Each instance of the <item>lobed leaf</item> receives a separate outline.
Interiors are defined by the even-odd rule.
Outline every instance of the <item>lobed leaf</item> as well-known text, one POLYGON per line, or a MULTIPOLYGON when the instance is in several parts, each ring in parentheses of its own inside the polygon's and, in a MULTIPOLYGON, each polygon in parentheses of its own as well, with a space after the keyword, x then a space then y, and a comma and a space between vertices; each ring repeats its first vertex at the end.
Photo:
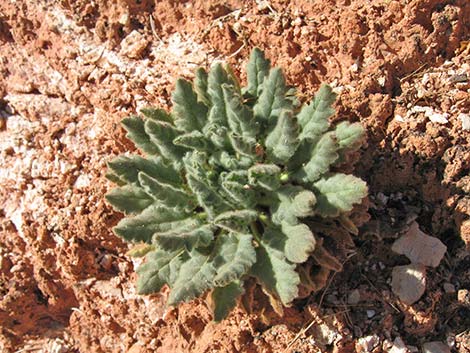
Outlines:
POLYGON ((214 251, 213 252, 215 255, 213 260, 213 264, 216 269, 216 275, 214 279, 214 285, 218 287, 223 287, 234 281, 238 280, 249 271, 252 266, 256 261, 256 253, 252 243, 253 238, 251 234, 243 233, 232 233, 221 234, 217 239, 214 251))
POLYGON ((151 141, 156 145, 157 145, 161 155, 165 158, 173 162, 174 165, 180 167, 180 162, 185 153, 187 149, 180 146, 175 145, 173 142, 176 137, 180 134, 173 126, 167 123, 163 122, 158 122, 151 120, 147 120, 145 124, 145 130, 150 137, 151 141))
POLYGON ((367 194, 368 189, 366 183, 360 179, 354 176, 340 173, 324 177, 313 184, 317 200, 315 211, 318 214, 323 217, 336 217, 340 215, 340 213, 351 211, 354 204, 358 204, 367 194))
POLYGON ((157 109, 148 107, 146 108, 142 108, 140 112, 146 117, 155 121, 159 121, 166 122, 170 124, 173 124, 173 119, 170 114, 169 114, 165 111, 162 109, 157 109))
POLYGON ((223 287, 216 287, 213 291, 211 296, 212 302, 212 309, 214 313, 214 321, 218 322, 222 321, 235 306, 238 298, 244 293, 244 289, 242 283, 239 281, 235 281, 230 283, 223 287))
POLYGON ((286 258, 290 261, 294 263, 304 263, 309 257, 316 247, 316 242, 313 234, 309 227, 306 224, 300 223, 293 225, 287 222, 282 222, 282 231, 287 237, 284 250, 286 258))
POLYGON ((247 82, 246 93, 251 97, 255 99, 259 96, 262 90, 262 85, 265 78, 269 73, 270 67, 270 61, 266 59, 263 52, 258 48, 254 48, 251 53, 250 58, 247 65, 247 82))
POLYGON ((336 96, 328 85, 322 85, 310 104, 303 107, 297 116, 299 124, 302 129, 300 136, 300 140, 308 140, 314 142, 318 140, 322 134, 328 130, 330 124, 328 120, 335 112, 332 106, 336 98, 336 96))
POLYGON ((110 191, 106 196, 107 201, 117 210, 127 213, 134 213, 142 211, 153 203, 155 201, 152 197, 139 187, 132 185, 126 185, 119 188, 116 188, 110 191))
POLYGON ((178 276, 181 267, 187 256, 184 251, 180 249, 178 250, 169 252, 158 249, 147 254, 146 262, 137 269, 138 278, 137 283, 137 292, 140 294, 150 294, 158 291, 166 284, 172 285, 175 280, 178 276))
POLYGON ((256 250, 257 261, 251 269, 251 273, 266 290, 280 299, 283 304, 287 306, 298 296, 298 286, 300 283, 300 278, 298 274, 295 270, 296 266, 287 260, 284 253, 285 242, 283 234, 274 228, 267 228, 264 233, 260 243, 256 250))
POLYGON ((283 110, 292 111, 293 107, 292 101, 286 97, 288 89, 283 75, 281 69, 275 68, 270 70, 269 75, 264 80, 262 84, 262 90, 258 100, 253 109, 255 118, 259 119, 268 133, 275 125, 280 115, 283 110))
POLYGON ((207 115, 208 111, 207 106, 199 102, 197 94, 194 91, 191 83, 183 79, 177 79, 175 90, 172 95, 173 111, 175 118, 174 122, 177 128, 186 132, 192 132, 196 130, 202 131, 207 119, 207 115))
POLYGON ((338 148, 338 144, 335 138, 334 131, 323 135, 316 144, 312 151, 310 160, 295 174, 294 177, 304 183, 312 182, 318 180, 320 176, 327 172, 332 164, 337 160, 339 156, 337 152, 338 148))
POLYGON ((122 119, 122 124, 127 132, 127 137, 134 142, 135 145, 146 153, 153 155, 158 154, 159 152, 158 146, 151 140, 149 135, 145 130, 144 125, 144 121, 140 118, 136 116, 131 117, 122 119))
POLYGON ((268 157, 273 161, 284 164, 293 156, 297 149, 299 144, 298 135, 299 137, 298 126, 294 117, 290 111, 282 111, 275 127, 268 135, 265 142, 266 149, 268 157))

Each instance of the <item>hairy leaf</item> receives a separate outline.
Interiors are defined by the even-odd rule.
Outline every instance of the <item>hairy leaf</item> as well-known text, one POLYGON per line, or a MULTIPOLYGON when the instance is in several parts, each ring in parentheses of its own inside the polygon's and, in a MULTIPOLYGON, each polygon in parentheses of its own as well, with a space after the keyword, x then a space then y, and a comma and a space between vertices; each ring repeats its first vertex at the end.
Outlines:
POLYGON ((131 156, 119 156, 107 163, 109 168, 115 175, 124 182, 131 183, 138 183, 138 176, 139 172, 143 172, 161 182, 179 186, 182 182, 180 174, 170 165, 166 164, 161 157, 156 157, 144 158, 137 155, 133 155, 131 156))
POLYGON ((199 68, 196 70, 194 84, 194 89, 197 95, 198 101, 203 103, 204 104, 208 107, 212 106, 211 105, 211 100, 207 92, 208 88, 208 75, 206 71, 202 68, 199 68))
POLYGON ((248 169, 248 173, 249 183, 254 186, 258 186, 269 191, 273 191, 278 189, 280 185, 280 175, 281 169, 277 165, 273 164, 258 164, 248 169))
POLYGON ((338 148, 334 133, 332 132, 324 134, 316 144, 312 151, 310 160, 295 174, 296 178, 305 183, 316 181, 322 175, 328 171, 330 167, 339 157, 337 152, 338 148))
POLYGON ((191 83, 183 79, 177 79, 176 86, 172 96, 173 107, 173 111, 175 118, 175 124, 178 129, 187 132, 192 132, 199 129, 201 131, 206 122, 208 110, 206 106, 198 101, 198 97, 194 91, 191 83))
POLYGON ((222 321, 235 306, 238 298, 244 293, 244 289, 240 281, 235 281, 223 287, 217 287, 213 290, 211 298, 212 298, 212 307, 214 314, 214 321, 218 322, 222 321))
POLYGON ((185 191, 181 189, 175 187, 170 184, 162 183, 141 171, 138 176, 140 184, 147 193, 160 201, 162 205, 166 206, 168 208, 180 208, 185 210, 189 212, 194 208, 194 199, 187 195, 185 191))
POLYGON ((153 203, 154 199, 142 189, 136 186, 132 185, 127 185, 119 188, 116 188, 109 192, 106 196, 107 201, 116 209, 123 212, 128 213, 133 213, 142 211, 153 203))
POLYGON ((145 124, 145 130, 149 135, 151 140, 154 144, 158 146, 161 155, 165 158, 172 161, 176 165, 180 165, 181 158, 183 157, 187 149, 180 146, 174 145, 173 140, 180 134, 174 127, 167 123, 163 122, 156 122, 152 120, 148 120, 145 124))
POLYGON ((259 281, 267 291, 279 298, 284 305, 288 306, 298 296, 298 286, 300 283, 300 278, 298 274, 295 270, 296 266, 287 260, 284 253, 285 242, 283 234, 277 230, 272 228, 267 228, 264 233, 260 244, 256 249, 257 262, 253 266, 251 270, 252 275, 259 281))
POLYGON ((212 287, 213 287, 213 280, 216 274, 216 270, 213 264, 210 260, 210 256, 203 253, 196 249, 190 252, 190 259, 181 265, 177 279, 173 282, 172 290, 168 299, 168 303, 171 305, 175 305, 183 301, 187 302, 192 299, 199 296, 212 287))
POLYGON ((274 127, 280 115, 283 110, 291 111, 293 107, 292 101, 285 97, 288 90, 286 86, 284 77, 280 68, 275 68, 270 70, 269 75, 264 80, 262 84, 262 91, 257 102, 254 106, 254 114, 256 118, 260 120, 260 121, 268 131, 274 127))
POLYGON ((299 138, 302 140, 306 139, 314 142, 318 140, 321 135, 329 128, 328 118, 334 114, 334 110, 332 107, 336 97, 329 86, 323 84, 311 103, 303 107, 298 115, 298 119, 299 125, 303 128, 299 138))
POLYGON ((139 275, 137 283, 137 292, 140 294, 150 294, 158 291, 166 284, 172 285, 172 284, 177 277, 182 263, 186 260, 187 256, 183 250, 179 249, 179 250, 169 252, 158 250, 153 251, 147 254, 146 262, 137 269, 138 276, 139 275))
POLYGON ((298 218, 310 216, 314 215, 314 207, 316 202, 316 198, 314 193, 299 186, 285 185, 278 190, 277 195, 279 202, 272 207, 272 221, 276 224, 280 225, 285 222, 294 225, 298 223, 298 218))
POLYGON ((268 74, 270 69, 270 61, 266 59, 263 52, 260 49, 256 48, 252 51, 247 67, 247 77, 248 85, 246 89, 246 93, 253 98, 257 98, 260 94, 262 89, 262 85, 265 78, 268 74))
POLYGON ((236 210, 234 211, 229 211, 222 213, 214 219, 214 224, 228 231, 239 232, 244 232, 250 223, 256 220, 258 216, 258 212, 254 210, 236 210))
POLYGON ((336 174, 324 177, 314 183, 315 193, 317 198, 317 202, 315 212, 321 216, 326 217, 337 217, 341 213, 351 211, 354 204, 358 204, 367 194, 367 186, 365 182, 355 176, 338 173, 336 174))
POLYGON ((161 121, 173 124, 173 119, 170 114, 169 114, 165 111, 161 109, 157 109, 146 107, 148 108, 143 108, 141 109, 141 113, 146 117, 153 120, 157 121, 161 121))
POLYGON ((298 134, 298 127, 295 119, 290 111, 282 111, 275 127, 266 138, 265 144, 267 148, 267 153, 271 160, 283 163, 287 162, 294 154, 299 144, 298 134))
POLYGON ((302 263, 306 261, 312 252, 315 248, 316 242, 313 234, 307 225, 302 223, 297 224, 293 225, 287 222, 283 222, 282 227, 282 231, 287 237, 285 248, 285 255, 288 260, 294 263, 302 263))
POLYGON ((222 287, 234 281, 239 279, 248 272, 256 260, 256 254, 252 242, 252 234, 234 233, 226 233, 218 237, 214 251, 215 255, 213 263, 217 271, 216 275, 214 279, 214 284, 218 287, 222 287))
POLYGON ((144 121, 140 118, 136 116, 122 119, 122 123, 127 132, 127 137, 134 142, 134 144, 145 152, 151 155, 159 154, 158 146, 152 141, 151 141, 150 137, 145 130, 144 125, 144 121))
POLYGON ((135 216, 122 219, 114 229, 115 233, 128 241, 137 242, 141 241, 150 243, 153 234, 158 231, 166 231, 172 228, 182 220, 187 218, 187 214, 178 209, 171 209, 158 205, 152 205, 148 207, 141 213, 135 216))
POLYGON ((207 151, 214 150, 214 146, 210 140, 206 138, 204 134, 198 131, 193 131, 188 133, 180 135, 173 140, 175 145, 184 147, 198 151, 207 151))

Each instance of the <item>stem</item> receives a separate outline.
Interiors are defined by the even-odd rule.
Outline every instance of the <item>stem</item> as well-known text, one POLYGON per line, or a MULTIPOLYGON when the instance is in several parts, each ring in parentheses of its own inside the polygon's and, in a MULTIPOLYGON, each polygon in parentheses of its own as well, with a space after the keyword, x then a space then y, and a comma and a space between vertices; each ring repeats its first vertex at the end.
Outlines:
POLYGON ((253 234, 254 239, 256 240, 259 245, 261 242, 261 234, 259 232, 258 227, 255 221, 254 221, 250 223, 250 228, 253 234))

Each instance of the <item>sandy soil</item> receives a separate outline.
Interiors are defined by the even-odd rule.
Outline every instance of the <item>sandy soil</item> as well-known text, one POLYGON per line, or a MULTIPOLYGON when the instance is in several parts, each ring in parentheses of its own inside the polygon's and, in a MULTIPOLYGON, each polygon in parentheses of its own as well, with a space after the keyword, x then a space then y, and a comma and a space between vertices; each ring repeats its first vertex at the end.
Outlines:
POLYGON ((0 351, 75 352, 267 352, 403 352, 419 350, 425 342, 442 341, 455 352, 470 352, 470 48, 470 2, 466 0, 392 0, 200 1, 19 0, 0 3, 0 351), (322 82, 330 83, 340 94, 337 118, 359 121, 368 129, 368 145, 363 148, 355 172, 370 184, 370 219, 355 240, 357 248, 344 265, 344 271, 332 276, 323 290, 288 309, 282 318, 265 309, 248 314, 239 308, 220 324, 214 324, 203 299, 170 310, 164 306, 166 292, 151 296, 137 296, 134 287, 134 263, 125 255, 127 247, 110 229, 121 218, 103 200, 110 186, 104 177, 107 159, 134 148, 124 135, 118 121, 148 105, 167 108, 175 80, 180 76, 191 78, 195 68, 226 59, 240 73, 253 46, 262 48, 275 65, 283 67, 289 83, 298 87, 304 101, 310 98, 322 82), (447 253, 439 267, 427 271, 426 292, 416 304, 406 306, 391 290, 392 267, 407 263, 406 258, 392 252, 391 245, 414 219, 425 233, 439 238, 447 247, 447 253))

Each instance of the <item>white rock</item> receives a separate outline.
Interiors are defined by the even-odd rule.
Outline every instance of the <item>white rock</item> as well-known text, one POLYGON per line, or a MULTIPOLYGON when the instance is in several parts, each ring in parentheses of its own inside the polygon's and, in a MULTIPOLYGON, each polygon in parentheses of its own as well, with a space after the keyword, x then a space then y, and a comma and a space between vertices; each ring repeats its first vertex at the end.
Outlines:
POLYGON ((375 348, 379 346, 380 342, 380 338, 378 335, 374 334, 369 336, 359 338, 357 341, 356 346, 356 351, 360 353, 365 353, 372 352, 375 348))
POLYGON ((420 264, 410 264, 412 265, 398 266, 394 267, 392 274, 392 291, 406 304, 410 305, 420 299, 424 292, 426 287, 426 271, 424 266, 420 264))
POLYGON ((407 347, 401 338, 402 337, 398 337, 394 339, 393 345, 388 351, 388 353, 410 353, 409 349, 407 347))
POLYGON ((462 125, 462 129, 468 131, 470 130, 470 115, 468 114, 461 113, 458 115, 458 119, 461 121, 462 125))
POLYGON ((451 351, 449 347, 444 343, 439 341, 434 341, 432 342, 428 342, 423 344, 423 353, 451 353, 451 351))
POLYGON ((366 310, 366 314, 368 318, 373 318, 371 317, 375 316, 376 312, 373 310, 366 310))
POLYGON ((405 255, 410 259, 412 263, 421 264, 426 266, 437 267, 444 255, 447 249, 445 245, 437 238, 429 236, 420 230, 417 222, 413 222, 407 232, 392 245, 392 250, 397 253, 405 255))

